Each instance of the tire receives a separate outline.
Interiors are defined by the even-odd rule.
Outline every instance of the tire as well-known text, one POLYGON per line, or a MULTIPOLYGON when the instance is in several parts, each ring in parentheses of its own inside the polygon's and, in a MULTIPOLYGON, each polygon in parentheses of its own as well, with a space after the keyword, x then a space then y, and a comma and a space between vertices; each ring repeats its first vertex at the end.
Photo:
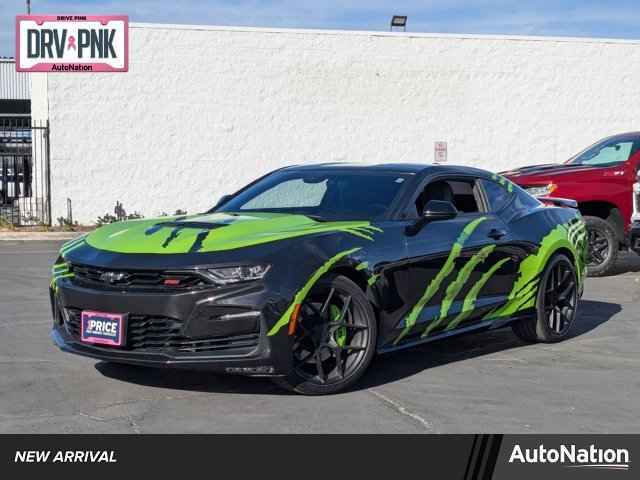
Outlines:
POLYGON ((550 259, 540 279, 536 301, 536 315, 531 318, 521 320, 511 326, 513 331, 521 340, 532 343, 536 342, 553 343, 567 339, 575 322, 578 304, 578 291, 577 276, 575 266, 568 257, 562 254, 557 254, 550 259))
POLYGON ((587 232, 588 249, 587 268, 588 276, 594 277, 607 275, 612 271, 615 265, 618 254, 618 246, 619 242, 614 228, 611 224, 602 218, 591 216, 584 216, 587 232))
POLYGON ((279 377, 272 379, 276 384, 288 390, 305 395, 320 395, 333 394, 347 389, 360 379, 370 364, 375 354, 377 335, 377 323, 373 309, 361 289, 347 277, 338 275, 328 275, 320 280, 312 289, 302 305, 292 346, 292 354, 294 358, 294 367, 291 373, 285 377, 279 377))

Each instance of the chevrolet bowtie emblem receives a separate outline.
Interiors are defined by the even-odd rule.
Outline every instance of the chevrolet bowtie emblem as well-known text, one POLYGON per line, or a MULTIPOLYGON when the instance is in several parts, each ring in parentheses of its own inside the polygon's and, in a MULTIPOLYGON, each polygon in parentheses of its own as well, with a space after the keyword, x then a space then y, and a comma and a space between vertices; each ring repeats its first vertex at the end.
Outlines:
POLYGON ((121 272, 105 272, 100 275, 100 281, 111 284, 120 283, 124 281, 128 278, 128 274, 121 272))

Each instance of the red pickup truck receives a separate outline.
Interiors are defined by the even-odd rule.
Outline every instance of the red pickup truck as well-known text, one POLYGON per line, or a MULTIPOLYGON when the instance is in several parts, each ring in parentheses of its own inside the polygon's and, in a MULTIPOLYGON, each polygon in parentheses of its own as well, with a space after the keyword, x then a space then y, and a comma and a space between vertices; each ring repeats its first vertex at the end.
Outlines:
POLYGON ((587 225, 588 251, 588 271, 591 276, 607 275, 613 269, 619 250, 630 248, 640 255, 640 173, 640 132, 617 135, 603 139, 561 164, 547 164, 524 167, 504 172, 501 174, 536 196, 568 198, 576 201, 587 225))

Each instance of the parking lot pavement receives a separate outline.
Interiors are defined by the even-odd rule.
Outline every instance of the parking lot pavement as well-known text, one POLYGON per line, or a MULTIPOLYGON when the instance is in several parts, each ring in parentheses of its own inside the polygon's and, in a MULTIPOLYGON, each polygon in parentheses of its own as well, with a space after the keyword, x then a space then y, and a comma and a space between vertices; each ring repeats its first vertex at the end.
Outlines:
POLYGON ((140 433, 321 432, 325 433, 375 432, 401 433, 460 432, 597 432, 606 433, 637 432, 639 428, 640 368, 640 258, 629 254, 621 257, 618 276, 588 280, 574 338, 559 344, 524 345, 507 329, 443 341, 378 358, 355 391, 329 397, 303 397, 282 392, 266 380, 112 365, 63 353, 53 346, 49 336, 50 316, 47 294, 49 269, 61 242, 0 242, 0 433, 140 433))

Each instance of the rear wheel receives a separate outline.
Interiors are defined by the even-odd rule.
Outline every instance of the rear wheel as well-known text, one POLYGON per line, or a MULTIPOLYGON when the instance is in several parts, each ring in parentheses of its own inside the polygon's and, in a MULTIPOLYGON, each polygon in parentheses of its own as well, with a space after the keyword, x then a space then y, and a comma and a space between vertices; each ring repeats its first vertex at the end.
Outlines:
POLYGON ((588 245, 587 264, 588 276, 602 276, 611 272, 614 267, 618 253, 618 240, 614 229, 612 225, 602 218, 591 216, 585 216, 584 220, 586 224, 588 245))
POLYGON ((576 271, 572 262, 564 255, 558 254, 550 260, 541 277, 537 295, 536 308, 537 312, 535 317, 517 322, 512 327, 515 334, 524 341, 531 342, 557 342, 567 338, 576 318, 578 298, 578 288, 576 271))
POLYGON ((374 313, 366 297, 357 285, 346 277, 330 275, 320 280, 309 293, 301 307, 293 342, 292 352, 294 365, 292 372, 287 376, 274 379, 275 383, 289 390, 308 395, 319 395, 336 393, 349 387, 359 379, 369 365, 375 352, 377 329, 374 313))

